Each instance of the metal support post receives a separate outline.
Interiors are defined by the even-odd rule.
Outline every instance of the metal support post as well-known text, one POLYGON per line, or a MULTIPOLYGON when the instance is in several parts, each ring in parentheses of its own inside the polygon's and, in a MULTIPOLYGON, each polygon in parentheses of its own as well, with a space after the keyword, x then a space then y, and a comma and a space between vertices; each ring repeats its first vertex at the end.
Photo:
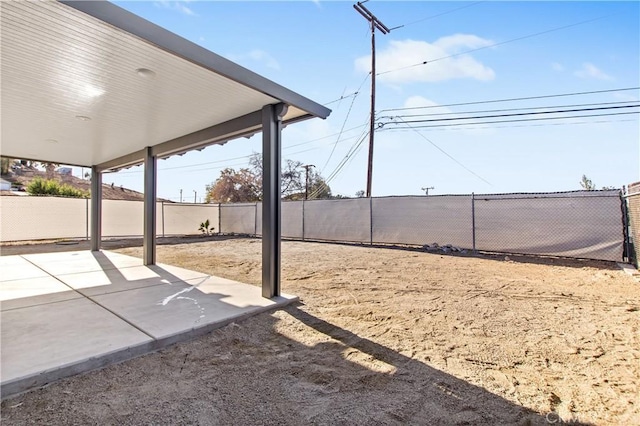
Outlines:
POLYGON ((262 110, 263 174, 262 230, 262 296, 266 298, 272 298, 280 295, 281 238, 281 141, 282 117, 286 114, 287 106, 282 104, 264 106, 262 110))
POLYGON ((156 262, 156 220, 157 208, 156 203, 157 181, 157 157, 153 156, 150 146, 145 149, 144 170, 144 222, 143 245, 143 261, 144 265, 154 265, 156 262))
POLYGON ((91 176, 91 251, 99 251, 101 247, 102 227, 102 173, 98 170, 97 166, 92 166, 91 171, 92 175, 91 176))

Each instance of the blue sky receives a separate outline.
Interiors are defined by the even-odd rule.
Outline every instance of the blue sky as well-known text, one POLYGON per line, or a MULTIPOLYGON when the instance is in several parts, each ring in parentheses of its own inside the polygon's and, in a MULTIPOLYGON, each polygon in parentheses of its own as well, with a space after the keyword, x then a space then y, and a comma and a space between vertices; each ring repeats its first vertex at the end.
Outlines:
MULTIPOLYGON (((430 194, 561 191, 580 189, 579 180, 584 173, 599 186, 620 186, 640 180, 640 127, 638 114, 487 124, 471 121, 466 125, 415 129, 427 123, 405 123, 412 120, 459 117, 450 113, 479 111, 476 115, 521 113, 517 110, 487 113, 481 111, 539 107, 582 108, 631 105, 640 99, 640 90, 636 90, 461 106, 446 106, 458 103, 640 87, 640 8, 638 2, 408 2, 371 0, 364 5, 389 27, 403 26, 386 35, 377 34, 377 120, 382 127, 375 134, 373 196, 423 194, 422 187, 434 187, 430 194), (419 114, 449 114, 415 117, 419 114), (396 110, 427 106, 431 108, 396 110)), ((323 104, 342 98, 327 105, 334 111, 326 121, 317 119, 287 127, 283 135, 283 158, 316 165, 335 193, 351 196, 366 186, 368 139, 357 145, 368 121, 370 86, 370 35, 366 21, 354 10, 350 1, 319 2, 309 1, 270 2, 141 1, 116 4, 308 97, 323 104)), ((249 154, 261 149, 259 135, 159 162, 158 196, 178 201, 182 189, 184 201, 202 200, 206 185, 214 181, 223 167, 246 167, 249 154)), ((142 167, 104 176, 104 182, 142 190, 142 167)), ((639 111, 639 107, 578 113, 583 115, 639 111)), ((540 115, 499 119, 535 118, 540 115)))

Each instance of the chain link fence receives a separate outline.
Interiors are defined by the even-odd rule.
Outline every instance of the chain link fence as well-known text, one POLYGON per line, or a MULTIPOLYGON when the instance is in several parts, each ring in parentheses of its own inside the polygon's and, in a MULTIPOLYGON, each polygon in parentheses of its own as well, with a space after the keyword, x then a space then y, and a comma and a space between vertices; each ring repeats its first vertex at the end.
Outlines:
POLYGON ((629 185, 625 196, 626 206, 626 213, 625 222, 628 239, 626 251, 631 262, 635 264, 636 268, 640 268, 640 181, 629 185))
MULTIPOLYGON (((621 261, 625 255, 625 220, 621 190, 549 193, 415 196, 298 201, 282 202, 282 236, 289 239, 422 246, 431 250, 460 251, 464 250, 558 256, 621 261)), ((90 204, 88 200, 47 197, 2 197, 0 204, 0 240, 7 241, 60 238, 89 238, 90 204)), ((208 220, 217 233, 260 236, 262 232, 260 203, 221 204, 185 204, 159 202, 156 232, 161 236, 197 234, 200 223, 208 220)), ((138 201, 103 200, 103 237, 140 236, 143 228, 143 203, 138 201)), ((640 227, 640 187, 636 195, 626 197, 630 205, 629 214, 632 223, 640 227)), ((636 242, 640 241, 636 227, 636 242)))

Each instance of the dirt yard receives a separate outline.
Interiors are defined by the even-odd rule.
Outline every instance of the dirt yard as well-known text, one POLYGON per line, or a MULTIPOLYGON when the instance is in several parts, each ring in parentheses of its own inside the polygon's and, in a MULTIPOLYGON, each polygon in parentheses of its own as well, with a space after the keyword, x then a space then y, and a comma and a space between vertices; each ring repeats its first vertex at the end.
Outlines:
MULTIPOLYGON (((517 257, 448 255, 414 250, 297 242, 283 242, 283 292, 299 295, 302 303, 228 326, 204 337, 98 371, 72 378, 2 402, 2 419, 5 424, 185 424, 290 425, 319 424, 370 425, 375 424, 460 425, 640 424, 640 283, 612 263, 517 257)), ((260 239, 230 239, 158 246, 158 261, 258 285, 261 276, 260 239)), ((141 247, 128 247, 116 251, 141 257, 141 247)))

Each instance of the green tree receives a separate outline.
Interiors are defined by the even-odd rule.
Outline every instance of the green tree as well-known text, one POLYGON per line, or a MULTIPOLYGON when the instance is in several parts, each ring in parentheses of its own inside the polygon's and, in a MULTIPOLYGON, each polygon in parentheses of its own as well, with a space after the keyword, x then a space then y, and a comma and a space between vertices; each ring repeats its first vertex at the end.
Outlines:
POLYGON ((587 176, 583 174, 580 184, 583 189, 589 191, 596 190, 596 185, 593 183, 591 179, 587 178, 587 176))

